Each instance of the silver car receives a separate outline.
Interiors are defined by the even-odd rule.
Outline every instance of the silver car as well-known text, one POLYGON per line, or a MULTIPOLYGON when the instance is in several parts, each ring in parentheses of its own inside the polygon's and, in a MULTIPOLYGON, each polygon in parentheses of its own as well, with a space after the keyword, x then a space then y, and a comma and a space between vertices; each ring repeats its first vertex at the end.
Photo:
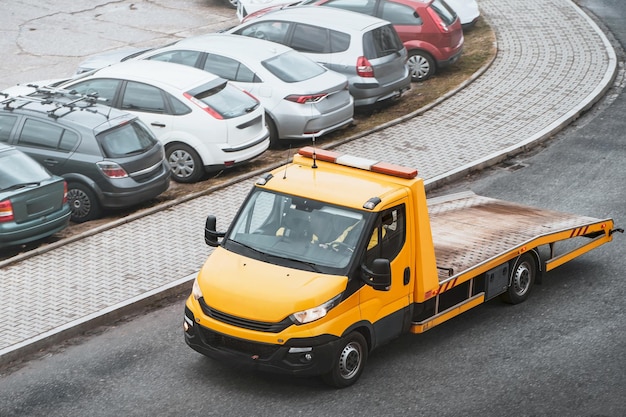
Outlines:
POLYGON ((351 93, 354 98, 355 106, 369 106, 388 99, 397 98, 410 88, 411 80, 407 65, 407 52, 394 27, 387 21, 374 17, 349 11, 323 7, 303 6, 271 11, 253 20, 231 28, 228 33, 263 39, 286 45, 306 55, 324 66, 347 76, 351 93))
POLYGON ((270 143, 275 146, 279 143, 279 139, 304 139, 320 136, 348 125, 353 121, 354 102, 348 88, 347 78, 343 75, 327 69, 300 53, 286 46, 263 40, 227 34, 215 33, 188 38, 168 46, 150 51, 136 58, 171 62, 196 67, 217 75, 232 82, 253 95, 261 102, 266 112, 265 120, 270 134, 270 143))

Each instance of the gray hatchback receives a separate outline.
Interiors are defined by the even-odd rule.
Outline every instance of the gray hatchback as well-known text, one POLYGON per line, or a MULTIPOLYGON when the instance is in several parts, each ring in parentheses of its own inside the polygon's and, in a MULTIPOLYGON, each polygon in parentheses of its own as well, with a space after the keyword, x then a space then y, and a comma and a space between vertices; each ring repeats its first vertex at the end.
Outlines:
POLYGON ((303 6, 277 10, 267 13, 249 22, 244 23, 227 31, 229 33, 264 39, 289 46, 328 68, 347 76, 349 83, 349 89, 354 99, 354 106, 367 106, 389 99, 400 97, 404 92, 410 89, 411 79, 407 65, 407 52, 395 29, 389 22, 375 17, 349 11, 331 8, 310 6, 303 6))
POLYGON ((147 127, 136 116, 98 103, 96 98, 58 89, 41 88, 27 96, 8 97, 0 101, 0 142, 11 144, 33 158, 54 174, 64 177, 68 185, 68 198, 72 212, 71 219, 75 222, 83 222, 100 217, 104 209, 126 208, 150 200, 169 188, 170 170, 165 160, 163 147, 147 127))

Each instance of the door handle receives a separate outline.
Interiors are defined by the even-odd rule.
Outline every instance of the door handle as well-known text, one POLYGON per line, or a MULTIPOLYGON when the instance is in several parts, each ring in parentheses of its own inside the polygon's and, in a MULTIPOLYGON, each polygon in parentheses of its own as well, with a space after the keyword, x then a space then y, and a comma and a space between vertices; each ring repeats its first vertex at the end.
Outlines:
POLYGON ((59 162, 58 160, 50 159, 44 159, 44 162, 46 165, 53 166, 57 165, 59 162))
POLYGON ((166 127, 166 125, 162 123, 156 122, 152 122, 151 125, 157 127, 166 127))

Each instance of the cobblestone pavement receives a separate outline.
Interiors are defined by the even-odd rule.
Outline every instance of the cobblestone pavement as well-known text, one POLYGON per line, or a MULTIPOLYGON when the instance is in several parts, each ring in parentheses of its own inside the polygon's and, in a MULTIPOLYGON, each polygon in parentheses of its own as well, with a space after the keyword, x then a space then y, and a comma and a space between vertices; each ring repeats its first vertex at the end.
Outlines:
MULTIPOLYGON (((419 116, 340 145, 335 149, 368 158, 417 167, 430 186, 501 160, 505 157, 540 142, 568 123, 602 96, 611 83, 617 69, 615 54, 607 39, 590 18, 568 0, 478 0, 482 13, 496 32, 498 51, 497 57, 487 71, 468 86, 419 116)), ((207 195, 182 203, 15 263, 5 264, 0 270, 0 364, 19 358, 23 354, 48 345, 155 298, 188 285, 211 250, 203 242, 204 219, 209 212, 218 215, 218 229, 225 229, 252 184, 251 178, 207 195)), ((164 2, 181 8, 170 12, 174 17, 150 14, 149 18, 167 26, 180 21, 195 27, 167 27, 179 37, 209 29, 185 2, 164 2)), ((108 8, 130 7, 127 1, 107 3, 108 8)), ((116 24, 142 27, 141 22, 122 20, 116 24)), ((228 24, 225 13, 216 24, 228 24)), ((135 29, 147 36, 150 30, 135 29)), ((139 8, 145 3, 133 2, 139 8)))

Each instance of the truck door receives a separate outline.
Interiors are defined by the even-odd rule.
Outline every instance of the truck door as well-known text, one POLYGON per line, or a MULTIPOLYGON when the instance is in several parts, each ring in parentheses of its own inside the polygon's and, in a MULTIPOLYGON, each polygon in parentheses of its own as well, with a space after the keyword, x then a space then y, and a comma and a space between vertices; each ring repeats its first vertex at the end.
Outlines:
POLYGON ((362 317, 373 324, 375 332, 373 343, 379 345, 400 335, 408 326, 410 322, 410 285, 413 274, 411 270, 413 252, 410 247, 411 239, 407 239, 406 204, 400 204, 382 211, 379 215, 372 231, 364 256, 364 262, 367 267, 371 267, 373 260, 379 258, 389 259, 391 268, 391 286, 386 290, 377 290, 366 284, 361 291, 361 305, 362 317))

